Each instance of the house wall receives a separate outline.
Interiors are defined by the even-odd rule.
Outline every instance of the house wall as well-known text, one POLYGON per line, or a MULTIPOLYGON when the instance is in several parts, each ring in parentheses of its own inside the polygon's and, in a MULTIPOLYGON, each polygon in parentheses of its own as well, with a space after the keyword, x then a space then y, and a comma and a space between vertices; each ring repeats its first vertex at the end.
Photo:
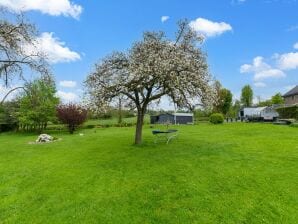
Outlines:
POLYGON ((289 105, 298 104, 298 95, 292 95, 294 96, 290 96, 284 97, 285 103, 287 105, 289 105))
POLYGON ((168 123, 175 124, 175 117, 176 119, 176 124, 186 124, 193 123, 193 117, 191 116, 178 116, 174 117, 174 115, 168 114, 162 114, 158 116, 151 116, 150 119, 150 123, 153 124, 159 123, 160 124, 168 123))
POLYGON ((150 124, 154 124, 157 123, 158 116, 150 116, 150 124))
POLYGON ((184 124, 193 123, 193 117, 191 116, 176 116, 176 124, 184 124))
POLYGON ((157 123, 166 123, 170 122, 170 123, 174 124, 174 116, 172 115, 167 114, 163 115, 159 115, 158 118, 157 123))

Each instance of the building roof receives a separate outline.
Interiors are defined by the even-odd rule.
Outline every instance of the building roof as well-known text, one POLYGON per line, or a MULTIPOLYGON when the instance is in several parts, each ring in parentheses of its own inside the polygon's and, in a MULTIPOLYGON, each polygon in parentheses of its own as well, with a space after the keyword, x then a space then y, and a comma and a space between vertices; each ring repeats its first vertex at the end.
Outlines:
POLYGON ((298 95, 298 85, 296 86, 285 94, 284 93, 283 97, 293 96, 294 95, 298 95))
POLYGON ((163 114, 155 115, 156 116, 164 115, 177 116, 186 116, 193 117, 193 113, 161 113, 163 114))
POLYGON ((262 111, 268 107, 246 107, 242 109, 245 110, 246 113, 253 114, 257 114, 261 112, 262 111))
POLYGON ((192 118, 193 114, 194 113, 173 113, 174 116, 191 116, 192 118))

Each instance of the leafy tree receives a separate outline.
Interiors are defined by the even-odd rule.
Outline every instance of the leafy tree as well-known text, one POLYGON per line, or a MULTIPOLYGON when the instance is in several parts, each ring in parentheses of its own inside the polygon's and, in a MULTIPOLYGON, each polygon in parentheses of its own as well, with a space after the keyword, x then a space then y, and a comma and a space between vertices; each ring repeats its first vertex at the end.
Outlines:
POLYGON ((222 89, 221 91, 222 105, 222 113, 226 116, 229 111, 232 105, 232 100, 233 96, 230 90, 226 89, 222 89))
POLYGON ((87 110, 82 107, 78 105, 72 104, 67 104, 65 105, 59 105, 57 108, 57 114, 58 118, 63 124, 67 125, 68 131, 69 129, 70 134, 73 134, 76 128, 80 125, 84 123, 87 118, 87 110))
POLYGON ((215 80, 214 84, 213 82, 214 94, 215 94, 214 97, 213 105, 212 106, 213 112, 220 112, 220 110, 219 106, 221 101, 220 96, 220 94, 222 87, 221 83, 217 80, 215 80))
POLYGON ((219 81, 216 81, 214 85, 215 87, 216 98, 214 102, 213 109, 214 112, 223 113, 221 114, 227 115, 232 105, 232 100, 233 96, 230 90, 223 88, 222 87, 219 81))
POLYGON ((238 117, 239 112, 241 108, 241 102, 239 100, 235 100, 234 104, 230 107, 230 109, 228 113, 229 116, 234 118, 238 117))
POLYGON ((272 96, 271 100, 272 104, 278 105, 279 104, 284 104, 284 100, 281 94, 282 93, 278 93, 276 94, 273 96, 272 96))
POLYGON ((43 77, 25 85, 27 90, 25 94, 20 98, 20 104, 19 115, 18 117, 22 128, 28 130, 34 130, 38 129, 40 132, 46 128, 49 121, 53 121, 56 117, 56 107, 59 103, 59 99, 55 95, 56 91, 55 84, 51 77, 47 77, 43 76, 43 77))
POLYGON ((253 91, 251 87, 249 86, 251 85, 247 85, 242 88, 241 99, 241 104, 242 102, 243 106, 248 107, 252 106, 253 100, 253 91))
POLYGON ((142 140, 142 130, 144 118, 148 105, 153 102, 158 102, 162 96, 168 96, 179 108, 183 107, 194 108, 194 105, 201 104, 205 105, 210 103, 213 96, 213 92, 210 83, 211 77, 208 71, 208 67, 205 54, 197 47, 197 43, 203 40, 189 26, 187 21, 181 21, 179 27, 175 41, 168 39, 163 32, 145 32, 142 40, 134 43, 131 49, 127 52, 116 52, 105 58, 99 63, 95 65, 95 70, 87 77, 86 84, 91 102, 97 105, 104 105, 120 95, 125 96, 128 105, 133 105, 137 111, 137 122, 135 136, 135 144, 140 144, 142 140))

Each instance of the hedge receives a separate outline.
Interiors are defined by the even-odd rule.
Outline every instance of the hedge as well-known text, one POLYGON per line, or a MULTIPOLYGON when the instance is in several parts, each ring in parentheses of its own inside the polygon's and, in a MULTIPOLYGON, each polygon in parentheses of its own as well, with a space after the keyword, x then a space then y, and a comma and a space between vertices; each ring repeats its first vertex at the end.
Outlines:
POLYGON ((298 120, 298 105, 294 105, 296 106, 284 107, 278 108, 276 109, 280 116, 280 118, 287 119, 294 119, 298 120))

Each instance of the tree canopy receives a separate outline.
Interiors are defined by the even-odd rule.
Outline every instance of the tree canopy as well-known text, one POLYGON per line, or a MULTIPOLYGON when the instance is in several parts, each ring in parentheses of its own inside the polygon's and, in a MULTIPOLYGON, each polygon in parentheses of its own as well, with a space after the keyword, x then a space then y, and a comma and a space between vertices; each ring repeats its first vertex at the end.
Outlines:
POLYGON ((232 100, 233 96, 230 90, 223 88, 219 81, 217 81, 214 83, 215 89, 215 94, 216 94, 213 107, 213 111, 216 112, 221 113, 225 115, 228 113, 232 105, 232 100))
POLYGON ((36 129, 40 131, 44 130, 46 127, 48 122, 55 120, 56 116, 56 107, 59 103, 59 99, 55 95, 56 91, 55 84, 51 77, 43 77, 25 85, 26 91, 20 99, 20 106, 18 114, 20 125, 23 129, 36 129))
POLYGON ((142 128, 144 116, 146 112, 148 104, 159 100, 163 96, 167 96, 179 107, 184 107, 193 108, 194 105, 199 104, 206 105, 212 102, 213 92, 210 86, 211 76, 208 71, 208 66, 206 60, 206 55, 199 49, 197 44, 203 40, 189 26, 187 21, 181 21, 179 27, 175 41, 169 40, 163 32, 144 32, 143 39, 133 44, 129 52, 115 52, 105 58, 95 65, 93 72, 87 77, 86 84, 91 102, 99 106, 105 105, 120 95, 125 96, 127 101, 136 108, 138 117, 137 122, 135 140, 135 144, 140 144, 142 140, 142 128))
POLYGON ((271 97, 271 100, 272 104, 279 105, 280 104, 284 104, 284 100, 281 93, 279 93, 275 94, 275 95, 271 97))

